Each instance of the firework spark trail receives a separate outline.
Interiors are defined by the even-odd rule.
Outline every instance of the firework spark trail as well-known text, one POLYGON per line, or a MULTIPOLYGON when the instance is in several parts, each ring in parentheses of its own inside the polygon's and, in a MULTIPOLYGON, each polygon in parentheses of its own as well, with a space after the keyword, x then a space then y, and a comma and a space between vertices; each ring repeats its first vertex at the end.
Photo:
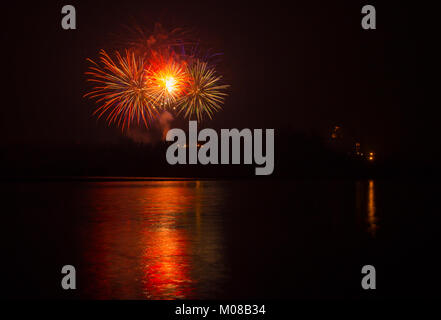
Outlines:
POLYGON ((147 128, 150 120, 156 116, 157 112, 156 107, 151 103, 149 94, 145 82, 145 68, 143 60, 135 57, 134 53, 129 51, 123 56, 117 51, 115 61, 102 49, 100 55, 101 66, 90 59, 86 59, 93 64, 85 74, 91 76, 87 81, 95 83, 92 91, 84 95, 92 99, 97 99, 96 103, 101 104, 94 112, 100 118, 107 113, 106 119, 109 124, 116 123, 124 129, 130 127, 130 123, 136 121, 139 125, 141 120, 147 128))
POLYGON ((179 113, 183 112, 185 117, 190 118, 195 115, 198 120, 202 120, 205 113, 212 120, 213 112, 222 109, 221 105, 224 101, 227 95, 225 91, 230 85, 222 85, 220 82, 223 77, 216 75, 215 69, 209 67, 206 62, 197 61, 187 66, 188 80, 188 91, 178 102, 179 113))

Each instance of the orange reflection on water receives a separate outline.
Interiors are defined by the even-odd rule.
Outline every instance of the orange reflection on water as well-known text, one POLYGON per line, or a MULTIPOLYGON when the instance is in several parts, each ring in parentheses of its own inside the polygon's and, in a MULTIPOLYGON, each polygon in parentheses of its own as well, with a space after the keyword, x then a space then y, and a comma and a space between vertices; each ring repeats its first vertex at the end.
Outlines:
MULTIPOLYGON (((191 297, 193 291, 192 280, 190 274, 191 268, 189 239, 185 229, 180 227, 181 223, 188 224, 188 215, 195 200, 194 193, 186 186, 172 185, 155 188, 155 200, 154 209, 158 214, 155 219, 149 219, 149 223, 145 227, 142 238, 142 244, 145 249, 142 259, 143 271, 143 281, 144 292, 147 298, 152 299, 183 299, 191 297)), ((147 214, 152 214, 151 209, 147 214)))
POLYGON ((375 237, 378 229, 378 222, 376 202, 375 182, 372 179, 367 181, 357 181, 355 186, 356 188, 355 199, 356 207, 356 211, 358 214, 363 226, 372 237, 375 237))
POLYGON ((375 189, 374 180, 369 180, 368 185, 368 196, 367 207, 368 219, 367 217, 368 225, 368 230, 370 234, 374 237, 375 237, 377 229, 376 207, 375 200, 375 189))
MULTIPOLYGON (((196 194, 196 182, 168 181, 155 181, 153 182, 119 182, 95 183, 88 193, 93 210, 88 226, 92 227, 84 236, 84 253, 87 263, 85 272, 96 282, 88 284, 86 290, 90 297, 108 299, 132 299, 136 298, 167 299, 191 298, 195 283, 190 276, 193 265, 194 246, 190 245, 194 236, 192 232, 196 223, 195 211, 199 198, 196 194)), ((200 225, 200 216, 198 212, 197 220, 200 225)))
POLYGON ((149 233, 146 237, 146 249, 143 257, 144 265, 144 275, 143 280, 144 288, 144 292, 147 298, 152 299, 184 299, 190 296, 193 289, 191 285, 190 270, 190 262, 187 253, 187 241, 183 233, 165 228, 149 233))
POLYGON ((197 297, 213 296, 226 275, 221 234, 222 220, 220 203, 223 201, 221 184, 217 182, 185 181, 141 181, 101 182, 88 184, 83 212, 87 212, 81 230, 82 253, 83 257, 82 279, 86 279, 82 285, 82 290, 88 298, 99 299, 191 299, 197 297))

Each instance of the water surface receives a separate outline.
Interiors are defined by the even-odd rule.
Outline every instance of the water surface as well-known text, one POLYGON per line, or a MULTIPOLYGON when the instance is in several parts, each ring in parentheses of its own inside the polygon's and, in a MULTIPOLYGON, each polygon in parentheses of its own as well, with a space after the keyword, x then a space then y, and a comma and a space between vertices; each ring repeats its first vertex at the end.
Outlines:
POLYGON ((228 298, 309 298, 364 297, 368 294, 360 289, 361 266, 372 263, 378 270, 378 297, 434 294, 439 280, 429 278, 438 271, 437 253, 439 214, 432 206, 436 189, 429 183, 408 183, 376 180, 340 181, 301 180, 297 181, 193 181, 177 181, 23 182, 2 185, 7 211, 3 212, 5 267, 9 276, 6 282, 7 296, 112 299, 205 299, 228 298), (77 268, 78 288, 74 293, 61 290, 61 266, 71 264, 77 268), (405 278, 410 271, 416 278, 405 278))

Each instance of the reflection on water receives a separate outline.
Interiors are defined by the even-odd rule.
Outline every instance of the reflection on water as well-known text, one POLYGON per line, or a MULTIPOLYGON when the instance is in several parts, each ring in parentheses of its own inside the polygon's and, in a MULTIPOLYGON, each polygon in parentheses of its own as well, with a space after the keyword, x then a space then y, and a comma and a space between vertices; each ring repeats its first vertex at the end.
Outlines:
POLYGON ((426 276, 428 268, 435 274, 441 267, 434 254, 440 241, 439 230, 440 220, 437 182, 419 184, 385 180, 256 180, 199 181, 139 181, 107 182, 83 181, 9 183, 3 188, 7 210, 2 211, 4 267, 7 275, 1 285, 8 296, 23 298, 172 299, 179 298, 204 299, 344 298, 365 296, 360 290, 360 265, 371 263, 380 267, 385 278, 398 280, 382 284, 378 297, 417 296, 428 290, 439 295, 432 278, 416 279, 398 283, 410 268, 426 276), (75 265, 77 273, 77 291, 60 290, 60 268, 67 264, 75 265), (404 263, 412 263, 407 269, 400 268, 404 263), (33 271, 29 274, 29 262, 33 271))
POLYGON ((370 234, 374 237, 375 237, 377 229, 376 207, 375 202, 375 189, 374 182, 373 180, 369 180, 368 185, 368 202, 367 206, 368 218, 368 230, 370 234))
MULTIPOLYGON (((186 230, 181 228, 177 224, 177 219, 183 218, 187 225, 187 217, 179 217, 179 215, 191 210, 191 205, 201 200, 196 198, 191 188, 184 188, 173 185, 166 185, 156 189, 154 202, 157 202, 153 210, 158 215, 153 219, 148 219, 147 223, 142 232, 142 240, 141 244, 144 248, 144 252, 142 260, 143 290, 147 298, 185 298, 190 296, 193 288, 190 272, 191 263, 190 260, 191 253, 190 246, 186 230)), ((145 213, 148 215, 152 215, 152 211, 145 213)))
POLYGON ((361 215, 362 219, 367 225, 367 231, 374 239, 378 228, 378 220, 376 212, 375 187, 375 183, 373 179, 366 181, 358 181, 356 184, 356 204, 357 210, 361 215))
MULTIPOLYGON (((233 194, 223 189, 225 185, 218 181, 156 181, 140 182, 106 182, 88 183, 86 191, 87 198, 79 211, 87 213, 81 229, 83 242, 82 252, 84 264, 82 279, 90 279, 84 286, 86 295, 91 298, 138 299, 193 299, 214 298, 222 293, 222 287, 231 275, 225 254, 226 246, 223 225, 226 212, 232 206, 226 206, 226 202, 233 194)), ((365 230, 374 238, 378 228, 376 206, 375 184, 373 180, 356 182, 356 204, 365 230)), ((272 222, 266 210, 274 207, 263 208, 264 194, 260 198, 250 197, 246 202, 253 219, 247 219, 244 228, 249 223, 255 223, 261 211, 265 227, 272 222), (253 202, 260 203, 254 207, 253 202)), ((253 238, 253 228, 248 228, 249 244, 245 247, 249 250, 258 240, 253 238)), ((234 219, 240 219, 241 212, 237 211, 234 219)), ((278 227, 271 228, 263 227, 267 233, 278 227)), ((236 245, 240 246, 247 238, 242 238, 236 245)))
MULTIPOLYGON (((135 182, 95 183, 89 190, 92 213, 86 229, 91 229, 90 233, 86 234, 88 248, 84 250, 88 266, 87 271, 89 277, 94 280, 94 285, 86 288, 90 296, 100 298, 185 299, 208 296, 208 291, 219 287, 218 283, 225 278, 223 258, 223 244, 220 236, 221 220, 219 205, 222 199, 222 189, 218 183, 205 181, 157 181, 153 182, 135 182)), ((210 297, 217 293, 210 291, 210 297)))

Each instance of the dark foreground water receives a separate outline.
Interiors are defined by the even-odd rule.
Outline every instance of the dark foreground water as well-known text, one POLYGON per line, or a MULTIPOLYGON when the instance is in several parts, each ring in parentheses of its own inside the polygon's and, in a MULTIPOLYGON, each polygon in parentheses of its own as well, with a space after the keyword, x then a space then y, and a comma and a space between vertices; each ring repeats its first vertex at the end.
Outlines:
POLYGON ((439 194, 437 184, 428 182, 367 180, 363 181, 147 181, 105 182, 50 182, 2 183, 3 209, 1 214, 2 238, 2 296, 33 298, 162 299, 270 298, 400 297, 440 296, 439 230, 440 226, 439 194), (375 265, 377 272, 377 290, 369 293, 361 289, 361 267, 366 264, 375 265), (61 290, 61 267, 67 264, 75 266, 77 273, 77 291, 61 290))

